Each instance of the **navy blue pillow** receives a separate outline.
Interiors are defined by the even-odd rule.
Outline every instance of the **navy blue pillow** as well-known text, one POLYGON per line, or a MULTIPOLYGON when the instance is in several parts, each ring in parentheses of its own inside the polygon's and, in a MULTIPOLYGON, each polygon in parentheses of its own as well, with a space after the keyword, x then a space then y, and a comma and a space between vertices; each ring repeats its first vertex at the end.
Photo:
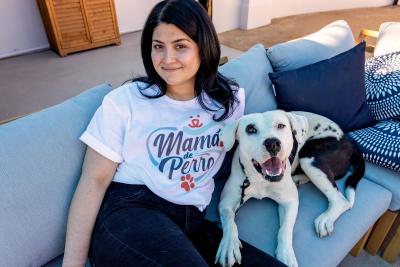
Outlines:
POLYGON ((336 122, 346 132, 366 127, 373 125, 375 121, 366 104, 364 72, 365 54, 365 42, 361 42, 360 44, 345 52, 331 58, 293 70, 271 73, 269 75, 275 89, 277 103, 279 108, 288 111, 294 111, 298 110, 311 112, 325 116, 336 122))
POLYGON ((396 171, 400 171, 400 121, 388 120, 386 121, 381 121, 374 126, 352 132, 349 133, 350 138, 353 139, 356 145, 362 153, 365 159, 373 163, 392 169, 396 171))
POLYGON ((376 120, 382 120, 394 118, 400 119, 400 51, 399 51, 367 59, 365 66, 366 99, 367 104, 376 120))

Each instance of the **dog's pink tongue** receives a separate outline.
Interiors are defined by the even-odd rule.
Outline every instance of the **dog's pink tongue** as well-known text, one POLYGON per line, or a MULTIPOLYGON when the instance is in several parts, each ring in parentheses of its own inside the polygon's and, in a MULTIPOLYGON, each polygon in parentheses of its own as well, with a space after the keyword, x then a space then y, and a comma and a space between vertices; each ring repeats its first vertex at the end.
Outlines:
POLYGON ((272 158, 262 164, 262 166, 263 172, 271 176, 276 176, 281 174, 282 168, 282 162, 279 158, 275 157, 272 158))

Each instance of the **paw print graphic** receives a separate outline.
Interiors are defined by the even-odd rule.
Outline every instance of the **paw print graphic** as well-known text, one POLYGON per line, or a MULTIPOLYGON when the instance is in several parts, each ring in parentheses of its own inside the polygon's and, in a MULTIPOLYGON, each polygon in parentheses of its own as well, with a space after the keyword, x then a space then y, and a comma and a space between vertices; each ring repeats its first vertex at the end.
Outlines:
POLYGON ((195 185, 193 181, 195 179, 189 174, 185 175, 187 176, 181 176, 181 182, 182 180, 181 187, 187 192, 188 192, 195 187, 195 185))

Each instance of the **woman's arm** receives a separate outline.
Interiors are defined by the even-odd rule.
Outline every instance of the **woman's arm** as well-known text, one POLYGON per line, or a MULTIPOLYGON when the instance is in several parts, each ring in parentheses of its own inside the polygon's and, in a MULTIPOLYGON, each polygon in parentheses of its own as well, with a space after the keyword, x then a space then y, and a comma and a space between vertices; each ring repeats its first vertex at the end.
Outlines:
POLYGON ((67 229, 65 249, 63 264, 64 267, 77 266, 85 266, 88 254, 93 227, 105 193, 113 178, 118 164, 104 157, 89 147, 88 146, 86 153, 82 169, 82 173, 69 210, 67 229))

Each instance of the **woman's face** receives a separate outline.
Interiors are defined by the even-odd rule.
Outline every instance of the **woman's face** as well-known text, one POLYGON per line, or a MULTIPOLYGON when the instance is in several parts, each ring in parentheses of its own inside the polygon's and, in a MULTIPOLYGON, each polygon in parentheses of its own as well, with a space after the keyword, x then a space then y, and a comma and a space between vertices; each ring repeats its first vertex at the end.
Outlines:
POLYGON ((200 64, 199 48, 197 44, 187 35, 173 24, 162 23, 156 27, 153 32, 151 56, 153 65, 159 75, 167 84, 167 89, 173 87, 189 85, 194 90, 194 83, 200 64))

